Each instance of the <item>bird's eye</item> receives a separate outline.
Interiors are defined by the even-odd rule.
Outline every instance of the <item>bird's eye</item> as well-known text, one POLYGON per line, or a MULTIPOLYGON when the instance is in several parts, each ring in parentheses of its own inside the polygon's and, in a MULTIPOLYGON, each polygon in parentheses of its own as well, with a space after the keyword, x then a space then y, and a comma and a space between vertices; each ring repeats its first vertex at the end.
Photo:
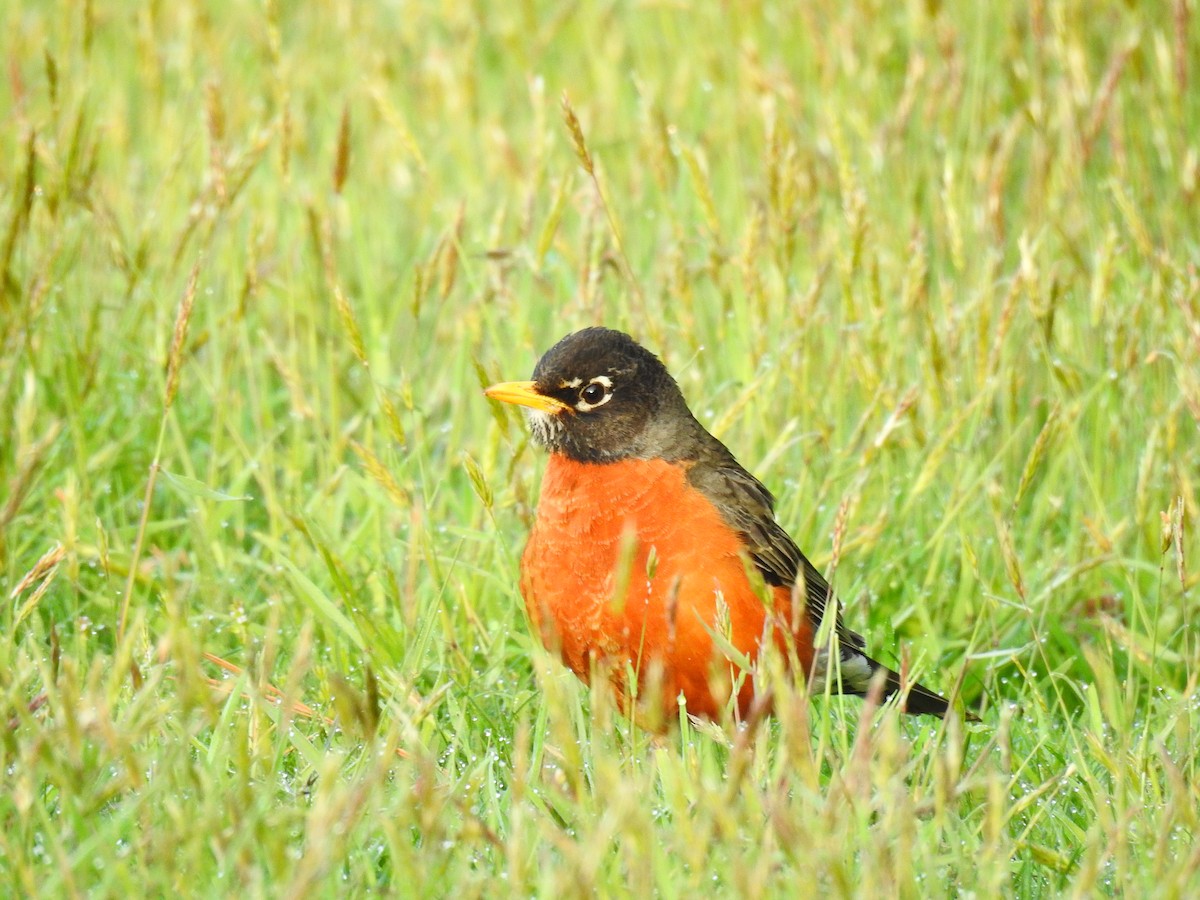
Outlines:
POLYGON ((573 386, 578 388, 578 400, 575 406, 576 410, 586 413, 608 402, 613 397, 613 389, 612 380, 606 375, 600 375, 593 378, 585 385, 579 388, 579 381, 575 382, 573 386))
POLYGON ((602 402, 605 397, 606 389, 604 385, 598 382, 592 382, 581 389, 579 396, 582 401, 590 406, 595 406, 602 402))

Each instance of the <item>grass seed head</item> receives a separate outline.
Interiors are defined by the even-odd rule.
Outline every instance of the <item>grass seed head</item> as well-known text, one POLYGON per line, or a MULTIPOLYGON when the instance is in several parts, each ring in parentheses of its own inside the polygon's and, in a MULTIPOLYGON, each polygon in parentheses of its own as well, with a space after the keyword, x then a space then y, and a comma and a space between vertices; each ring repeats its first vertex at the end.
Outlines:
POLYGON ((167 363, 167 376, 165 392, 165 409, 171 409, 178 389, 180 370, 182 366, 185 346, 190 321, 192 316, 198 281, 199 261, 192 268, 184 293, 177 311, 167 363))
POLYGON ((584 170, 591 176, 595 175, 594 164, 586 142, 581 124, 569 100, 568 96, 565 91, 562 96, 561 103, 564 119, 571 137, 575 152, 584 170))

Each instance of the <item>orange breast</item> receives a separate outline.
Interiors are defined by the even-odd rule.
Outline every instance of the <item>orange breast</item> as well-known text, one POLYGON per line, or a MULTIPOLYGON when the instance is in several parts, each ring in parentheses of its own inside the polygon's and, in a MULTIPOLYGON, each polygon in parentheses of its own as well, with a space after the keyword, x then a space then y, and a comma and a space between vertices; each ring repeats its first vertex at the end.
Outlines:
MULTIPOLYGON (((687 483, 685 468, 658 460, 630 460, 607 464, 580 463, 553 453, 543 480, 536 521, 522 560, 522 590, 531 619, 547 647, 558 651, 567 665, 586 681, 595 663, 604 665, 625 706, 633 686, 625 673, 634 673, 641 698, 657 692, 667 721, 677 715, 676 697, 682 692, 690 713, 715 718, 727 701, 742 670, 730 658, 756 659, 764 640, 792 641, 799 663, 807 670, 812 660, 811 627, 803 614, 791 635, 790 592, 786 587, 771 588, 774 610, 767 609, 748 576, 743 544, 706 497, 687 483)), ((754 696, 748 672, 737 694, 743 714, 754 696)))

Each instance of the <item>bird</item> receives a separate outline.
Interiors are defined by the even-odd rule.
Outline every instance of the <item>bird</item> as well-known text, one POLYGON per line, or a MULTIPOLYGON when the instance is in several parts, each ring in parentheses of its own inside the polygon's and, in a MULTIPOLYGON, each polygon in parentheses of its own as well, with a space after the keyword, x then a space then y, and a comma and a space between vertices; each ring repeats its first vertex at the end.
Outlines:
POLYGON ((719 720, 729 708, 743 720, 767 691, 756 686, 756 666, 771 643, 789 668, 823 689, 827 679, 833 692, 866 696, 877 679, 880 699, 897 696, 904 712, 944 717, 951 706, 942 696, 901 676, 867 654, 864 638, 844 625, 841 606, 825 579, 774 517, 775 497, 693 415, 680 388, 659 358, 624 332, 595 325, 566 335, 539 358, 530 380, 495 383, 483 391, 488 398, 527 409, 532 439, 549 452, 533 522, 520 564, 520 587, 531 624, 544 645, 588 685, 599 672, 609 683, 621 707, 661 726, 678 718, 680 708, 698 719, 719 720), (817 645, 814 641, 827 617, 837 638, 817 645))

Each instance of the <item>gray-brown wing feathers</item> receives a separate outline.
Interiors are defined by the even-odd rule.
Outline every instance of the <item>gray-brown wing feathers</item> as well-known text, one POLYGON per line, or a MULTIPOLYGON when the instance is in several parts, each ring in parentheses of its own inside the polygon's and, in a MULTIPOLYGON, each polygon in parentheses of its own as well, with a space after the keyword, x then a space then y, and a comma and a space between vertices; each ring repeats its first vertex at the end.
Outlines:
MULTIPOLYGON (((808 614, 815 626, 821 623, 830 599, 830 586, 774 518, 774 498, 765 486, 730 458, 731 465, 696 465, 689 472, 689 481, 712 500, 728 523, 741 535, 754 562, 768 584, 794 587, 803 578, 802 588, 806 597, 808 614)), ((842 624, 840 606, 834 606, 836 628, 840 641, 847 650, 864 648, 863 638, 842 624)))

